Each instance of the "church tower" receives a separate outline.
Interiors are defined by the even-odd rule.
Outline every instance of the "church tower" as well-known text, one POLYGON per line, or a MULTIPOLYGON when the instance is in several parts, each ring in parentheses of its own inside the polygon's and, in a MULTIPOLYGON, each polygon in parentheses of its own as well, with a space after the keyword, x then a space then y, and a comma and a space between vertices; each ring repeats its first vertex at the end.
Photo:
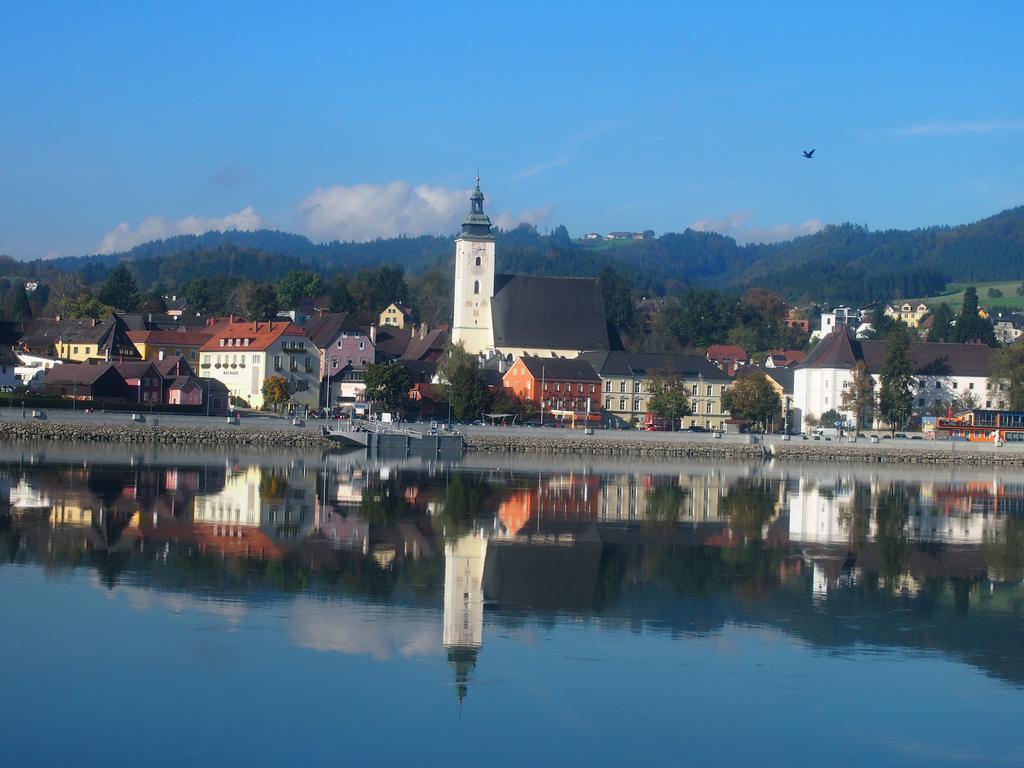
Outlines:
POLYGON ((483 208, 484 196, 480 189, 478 175, 475 189, 471 196, 471 208, 462 225, 462 232, 456 240, 454 311, 452 341, 457 344, 461 342, 469 353, 478 354, 494 347, 491 307, 491 300, 494 294, 495 268, 495 241, 491 231, 491 223, 483 208))

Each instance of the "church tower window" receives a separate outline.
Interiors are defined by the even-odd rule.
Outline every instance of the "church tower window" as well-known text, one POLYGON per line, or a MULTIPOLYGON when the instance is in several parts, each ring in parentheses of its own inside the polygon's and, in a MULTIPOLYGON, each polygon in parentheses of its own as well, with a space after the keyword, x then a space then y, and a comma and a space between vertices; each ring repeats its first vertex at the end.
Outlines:
POLYGON ((473 293, 478 295, 480 292, 480 284, 479 280, 475 280, 477 281, 474 281, 474 289, 473 293))

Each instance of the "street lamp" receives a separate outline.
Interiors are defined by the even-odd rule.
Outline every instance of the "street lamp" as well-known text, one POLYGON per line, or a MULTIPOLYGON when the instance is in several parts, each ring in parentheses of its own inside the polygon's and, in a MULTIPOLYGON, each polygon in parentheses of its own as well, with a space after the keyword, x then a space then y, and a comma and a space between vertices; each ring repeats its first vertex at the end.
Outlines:
POLYGON ((542 376, 540 398, 540 424, 543 425, 544 408, 545 386, 545 366, 542 365, 542 376))

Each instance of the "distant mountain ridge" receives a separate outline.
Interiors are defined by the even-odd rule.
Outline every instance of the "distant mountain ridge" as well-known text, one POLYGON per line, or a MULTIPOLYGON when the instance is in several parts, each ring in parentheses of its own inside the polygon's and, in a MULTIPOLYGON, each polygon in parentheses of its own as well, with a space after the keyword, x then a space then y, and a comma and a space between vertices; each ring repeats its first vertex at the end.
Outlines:
MULTIPOLYGON (((573 241, 563 226, 546 235, 527 225, 496 233, 501 271, 539 274, 594 275, 609 264, 630 276, 636 288, 654 295, 690 284, 742 290, 753 285, 774 289, 791 299, 810 298, 827 302, 862 302, 937 294, 947 281, 961 282, 1024 279, 1024 209, 1022 205, 966 225, 875 231, 853 224, 831 225, 814 234, 779 243, 738 245, 732 237, 691 230, 644 240, 596 243, 573 241)), ((183 235, 145 243, 123 253, 24 263, 26 275, 51 270, 81 270, 88 281, 100 280, 118 262, 131 262, 141 282, 172 287, 182 280, 213 273, 263 280, 278 277, 290 268, 312 268, 327 273, 395 263, 412 272, 452 268, 454 236, 398 237, 359 243, 349 242, 314 243, 304 236, 274 230, 255 230, 183 235)))

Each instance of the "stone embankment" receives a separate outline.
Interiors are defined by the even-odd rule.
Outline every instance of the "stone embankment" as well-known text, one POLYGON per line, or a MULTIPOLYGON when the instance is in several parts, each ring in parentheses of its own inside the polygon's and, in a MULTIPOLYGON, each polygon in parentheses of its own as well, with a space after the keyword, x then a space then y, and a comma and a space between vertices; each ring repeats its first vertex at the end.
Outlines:
POLYGON ((112 424, 24 421, 0 422, 0 442, 20 440, 68 442, 179 444, 204 446, 237 445, 284 448, 300 448, 331 445, 331 441, 315 430, 295 430, 263 429, 240 427, 223 428, 196 426, 148 426, 144 424, 112 424))
POLYGON ((817 462, 898 463, 903 464, 984 466, 989 465, 1024 466, 1024 451, 974 445, 957 448, 947 443, 937 444, 933 447, 904 444, 897 446, 862 444, 847 445, 813 441, 772 442, 766 445, 730 440, 663 440, 619 438, 615 439, 581 435, 535 436, 477 434, 464 436, 466 450, 494 453, 572 455, 597 455, 672 458, 723 459, 753 459, 772 458, 797 462, 817 462))

